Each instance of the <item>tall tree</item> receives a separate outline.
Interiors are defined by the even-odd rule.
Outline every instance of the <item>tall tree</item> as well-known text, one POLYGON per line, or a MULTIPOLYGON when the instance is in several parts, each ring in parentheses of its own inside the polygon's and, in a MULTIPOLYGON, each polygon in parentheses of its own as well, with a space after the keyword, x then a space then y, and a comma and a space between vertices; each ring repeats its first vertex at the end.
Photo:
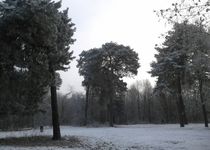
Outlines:
POLYGON ((127 46, 121 45, 111 42, 112 43, 107 43, 101 46, 103 47, 96 49, 92 49, 88 51, 84 51, 80 54, 80 58, 78 61, 79 73, 84 76, 84 84, 93 86, 94 87, 100 87, 102 93, 106 93, 105 95, 109 100, 108 106, 109 114, 109 120, 110 126, 113 126, 114 113, 113 108, 113 103, 117 93, 119 93, 118 89, 119 91, 125 91, 126 87, 126 85, 122 80, 123 77, 132 76, 137 74, 137 70, 139 67, 138 58, 138 54, 129 47, 127 46))
POLYGON ((154 62, 151 64, 152 68, 151 74, 158 77, 158 81, 157 83, 162 86, 168 87, 170 89, 174 90, 173 92, 177 93, 177 97, 178 99, 177 103, 179 115, 180 122, 180 126, 183 127, 186 122, 186 116, 184 103, 182 95, 182 84, 184 83, 187 70, 187 64, 189 59, 190 49, 193 48, 195 39, 195 35, 198 31, 196 26, 194 25, 189 24, 185 22, 181 24, 176 23, 174 26, 174 30, 169 32, 164 43, 163 42, 163 47, 158 47, 156 48, 159 53, 155 56, 158 62, 154 62))
POLYGON ((197 64, 202 64, 200 63, 205 61, 205 63, 203 64, 208 64, 207 58, 205 57, 208 57, 208 53, 206 49, 207 48, 209 44, 205 44, 207 39, 209 40, 208 35, 204 29, 205 28, 209 28, 209 20, 210 2, 207 0, 181 0, 174 3, 172 3, 171 7, 157 11, 156 12, 158 16, 164 19, 169 23, 180 22, 187 20, 192 23, 197 25, 200 29, 200 33, 198 34, 197 35, 196 40, 194 44, 196 43, 197 48, 191 49, 194 50, 191 60, 192 61, 194 62, 194 65, 190 64, 195 67, 194 68, 195 81, 197 82, 198 80, 200 94, 200 98, 202 105, 202 109, 204 117, 205 125, 207 128, 208 124, 208 119, 206 111, 205 104, 203 86, 203 80, 207 81, 208 78, 205 73, 209 71, 205 65, 197 67, 195 62, 197 62, 197 64))
MULTIPOLYGON (((74 25, 68 17, 68 9, 63 11, 59 11, 61 6, 61 2, 54 2, 50 0, 34 0, 30 1, 26 0, 6 0, 1 3, 1 17, 3 18, 2 22, 7 22, 5 25, 11 28, 6 28, 9 32, 7 33, 15 44, 13 45, 21 47, 17 50, 17 54, 23 53, 25 57, 21 62, 26 63, 25 68, 30 70, 31 68, 43 70, 38 73, 47 79, 51 79, 47 82, 50 87, 51 93, 52 119, 53 123, 53 139, 57 140, 61 138, 60 132, 59 123, 56 94, 56 84, 55 79, 57 70, 67 70, 70 62, 74 57, 72 57, 73 52, 69 50, 69 45, 74 43, 75 40, 72 37, 75 30, 74 25)), ((16 50, 13 47, 12 50, 16 50)))
MULTIPOLYGON (((1 32, 0 39, 1 51, 0 53, 1 73, 0 75, 3 80, 1 87, 0 92, 3 97, 1 97, 1 102, 7 105, 3 110, 7 111, 7 113, 13 115, 18 112, 24 112, 24 114, 34 113, 37 109, 38 104, 37 103, 41 101, 42 97, 45 93, 48 79, 42 75, 40 75, 40 72, 46 73, 41 66, 37 63, 33 63, 35 59, 31 56, 32 50, 30 46, 25 44, 23 37, 26 36, 25 27, 30 24, 26 21, 28 19, 27 12, 22 11, 19 5, 26 6, 19 1, 10 1, 8 0, 0 3, 0 13, 2 14, 0 18, 0 27, 1 25, 0 34, 1 32), (24 16, 26 20, 24 21, 24 16)), ((34 52, 34 56, 36 55, 34 52)))
POLYGON ((124 77, 135 75, 137 75, 137 70, 139 67, 138 59, 138 54, 129 47, 128 46, 120 45, 110 42, 112 43, 107 43, 103 45, 102 46, 102 54, 103 58, 102 65, 102 72, 105 74, 108 87, 109 87, 109 120, 110 126, 113 126, 113 102, 116 92, 115 86, 119 84, 121 82, 117 82, 124 77))
POLYGON ((77 66, 79 69, 79 74, 83 76, 84 76, 84 80, 82 83, 82 84, 86 89, 86 97, 85 108, 85 112, 84 117, 85 115, 84 125, 87 125, 88 118, 89 100, 89 94, 91 90, 91 89, 95 88, 100 87, 101 82, 103 82, 102 77, 104 77, 100 73, 101 58, 99 49, 98 49, 94 48, 96 49, 91 49, 87 51, 83 51, 79 56, 80 56, 79 60, 77 60, 78 62, 77 66))
POLYGON ((208 120, 206 106, 205 94, 204 87, 209 80, 209 79, 208 75, 210 71, 209 64, 210 63, 209 58, 209 50, 210 46, 209 41, 210 41, 210 37, 209 33, 207 33, 202 25, 199 25, 197 30, 199 31, 197 34, 196 39, 194 42, 194 48, 191 49, 191 52, 189 64, 189 71, 191 72, 194 83, 194 84, 198 84, 199 93, 200 97, 202 112, 203 110, 203 115, 205 126, 206 127, 208 127, 208 120))

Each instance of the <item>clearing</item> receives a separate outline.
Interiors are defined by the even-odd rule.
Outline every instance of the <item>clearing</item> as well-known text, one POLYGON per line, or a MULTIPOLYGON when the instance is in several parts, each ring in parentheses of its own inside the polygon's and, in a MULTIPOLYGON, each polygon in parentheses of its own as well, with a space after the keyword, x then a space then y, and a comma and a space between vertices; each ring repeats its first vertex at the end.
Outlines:
POLYGON ((52 128, 45 128, 43 133, 40 133, 38 129, 34 130, 21 131, 5 132, 4 131, 0 132, 0 150, 80 150, 84 149, 91 150, 96 150, 100 149, 105 150, 210 150, 210 128, 205 128, 203 124, 191 124, 181 129, 178 124, 162 125, 146 125, 119 125, 113 128, 107 127, 81 127, 61 126, 61 132, 64 139, 59 142, 51 141, 49 137, 52 135, 52 128))

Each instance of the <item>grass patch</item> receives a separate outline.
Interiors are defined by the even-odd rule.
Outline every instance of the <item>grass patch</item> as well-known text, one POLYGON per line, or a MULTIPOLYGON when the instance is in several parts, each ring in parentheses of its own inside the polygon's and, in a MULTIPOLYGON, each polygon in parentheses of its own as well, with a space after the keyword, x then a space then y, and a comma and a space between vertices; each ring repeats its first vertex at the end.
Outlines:
POLYGON ((29 147, 39 146, 40 147, 47 147, 45 146, 54 147, 69 147, 67 148, 83 147, 84 144, 83 143, 78 137, 72 136, 66 136, 62 138, 63 139, 56 141, 51 139, 53 138, 49 136, 32 136, 30 137, 16 137, 4 138, 0 139, 0 145, 11 146, 29 147))

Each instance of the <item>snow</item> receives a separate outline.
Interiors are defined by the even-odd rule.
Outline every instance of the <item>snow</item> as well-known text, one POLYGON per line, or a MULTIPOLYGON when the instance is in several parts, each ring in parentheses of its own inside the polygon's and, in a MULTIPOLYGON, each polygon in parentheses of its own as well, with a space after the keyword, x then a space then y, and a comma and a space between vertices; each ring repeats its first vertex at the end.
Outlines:
MULTIPOLYGON (((100 144, 100 149, 105 149, 140 150, 201 150, 210 150, 210 128, 205 128, 203 124, 191 124, 181 129, 178 124, 172 124, 168 125, 123 125, 117 126, 113 128, 107 127, 76 127, 62 126, 61 129, 62 136, 77 136, 90 146, 84 149, 96 149, 97 145, 100 144)), ((52 135, 52 128, 48 128, 41 134, 38 129, 36 130, 21 131, 11 132, 0 132, 0 138, 13 137, 27 136, 44 135, 52 135)), ((63 150, 66 148, 50 147, 34 147, 29 150, 41 149, 39 150, 52 150, 54 149, 59 150, 63 150)), ((0 150, 25 150, 30 148, 19 148, 8 146, 0 146, 0 150)), ((80 150, 78 149, 75 148, 75 150, 80 150)), ((67 148, 71 150, 73 149, 67 148)))
POLYGON ((0 146, 0 150, 82 150, 78 148, 79 149, 75 148, 73 148, 75 149, 71 148, 66 149, 68 148, 63 149, 65 148, 53 147, 29 147, 31 148, 27 147, 26 148, 20 147, 16 147, 4 146, 0 146))

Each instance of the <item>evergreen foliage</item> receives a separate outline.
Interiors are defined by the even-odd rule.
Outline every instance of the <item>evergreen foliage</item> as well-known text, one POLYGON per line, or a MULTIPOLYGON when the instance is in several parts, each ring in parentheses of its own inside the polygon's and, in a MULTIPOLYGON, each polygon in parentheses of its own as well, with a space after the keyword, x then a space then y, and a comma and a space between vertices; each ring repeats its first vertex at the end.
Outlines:
POLYGON ((78 61, 78 66, 80 75, 84 76, 83 86, 90 87, 99 90, 100 95, 102 101, 104 95, 109 101, 107 105, 109 112, 109 118, 110 126, 113 126, 113 118, 114 120, 113 111, 113 104, 115 98, 123 93, 126 89, 126 83, 121 79, 124 77, 130 77, 137 74, 137 70, 139 67, 138 58, 138 54, 129 47, 128 46, 120 45, 112 42, 104 44, 101 48, 97 48, 86 51, 84 51, 80 54, 80 58, 78 61))
POLYGON ((11 100, 12 105, 15 103, 26 101, 25 103, 37 106, 37 104, 42 98, 46 91, 47 87, 51 86, 52 100, 52 109, 54 121, 53 126, 56 124, 58 134, 53 137, 55 139, 60 139, 59 131, 58 114, 56 108, 56 79, 56 75, 55 71, 60 70, 67 70, 69 64, 74 57, 72 56, 73 52, 69 50, 69 45, 74 43, 75 40, 72 37, 75 30, 74 25, 68 17, 68 9, 61 11, 59 10, 61 6, 61 1, 57 2, 49 0, 6 0, 0 3, 0 42, 1 48, 0 59, 1 63, 0 64, 1 77, 5 81, 1 88, 1 92, 7 90, 11 100), (16 87, 20 83, 21 88, 16 87), (8 90, 5 88, 8 84, 8 90))
MULTIPOLYGON (((208 57, 208 53, 207 53, 209 45, 207 41, 209 37, 208 33, 198 24, 196 25, 187 23, 187 21, 180 24, 176 23, 174 26, 173 31, 169 31, 164 43, 162 47, 156 47, 158 54, 154 56, 156 57, 157 61, 151 64, 152 69, 151 72, 152 76, 158 77, 157 85, 156 89, 161 90, 167 91, 172 94, 177 94, 177 102, 178 110, 180 118, 180 126, 184 126, 184 123, 186 123, 186 119, 185 108, 182 93, 183 89, 183 85, 186 84, 190 85, 195 83, 196 78, 208 79, 206 73, 209 72, 209 68, 207 67, 209 62, 206 58, 208 57), (204 61, 205 59, 205 65, 200 63, 204 61)), ((202 95, 202 93, 199 94, 202 95)))

